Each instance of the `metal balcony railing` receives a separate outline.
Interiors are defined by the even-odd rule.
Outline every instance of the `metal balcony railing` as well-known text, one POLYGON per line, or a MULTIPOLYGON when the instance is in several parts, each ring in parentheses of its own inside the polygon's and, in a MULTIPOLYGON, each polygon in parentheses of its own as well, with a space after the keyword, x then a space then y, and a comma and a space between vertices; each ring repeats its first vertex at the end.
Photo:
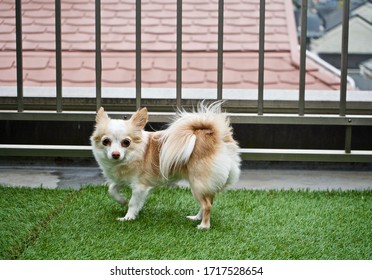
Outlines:
MULTIPOLYGON (((260 0, 259 43, 259 64, 257 97, 255 110, 252 106, 249 114, 244 107, 250 102, 237 100, 229 102, 236 110, 229 113, 233 123, 242 124, 317 125, 343 126, 345 130, 345 150, 251 149, 247 147, 241 149, 243 159, 256 160, 344 161, 353 162, 372 162, 372 150, 351 151, 352 131, 353 126, 364 127, 372 127, 372 111, 365 107, 362 114, 348 114, 347 89, 348 42, 349 0, 343 0, 343 15, 341 69, 339 100, 333 103, 339 106, 332 109, 338 113, 332 115, 324 114, 306 114, 306 82, 305 78, 306 70, 306 58, 307 0, 302 0, 300 51, 300 67, 298 99, 288 112, 279 112, 271 107, 273 113, 265 113, 264 102, 264 84, 265 0, 260 0)), ((56 86, 55 106, 53 111, 35 111, 25 110, 23 89, 22 36, 22 0, 16 0, 16 49, 17 71, 17 87, 16 110, 0 110, 0 120, 79 121, 93 121, 95 112, 83 110, 75 111, 67 111, 63 109, 62 72, 61 23, 61 0, 55 0, 55 28, 56 86)), ((10 144, 0 145, 0 156, 38 156, 42 155, 51 156, 91 156, 90 146, 58 146, 14 145, 10 144)), ((95 34, 96 44, 95 55, 96 89, 94 98, 95 110, 102 106, 102 86, 101 82, 102 70, 101 43, 101 0, 95 0, 95 34)), ((173 104, 178 107, 186 104, 183 94, 182 79, 182 0, 176 0, 177 4, 176 89, 176 97, 173 104)), ((136 68, 135 109, 143 105, 143 96, 141 78, 141 0, 136 0, 136 68)), ((223 70, 224 48, 223 44, 224 24, 224 0, 218 0, 218 10, 217 91, 217 99, 223 99, 223 70)), ((157 112, 150 115, 150 122, 165 122, 172 116, 173 112, 157 112)), ((122 114, 112 113, 113 116, 122 117, 122 114)))

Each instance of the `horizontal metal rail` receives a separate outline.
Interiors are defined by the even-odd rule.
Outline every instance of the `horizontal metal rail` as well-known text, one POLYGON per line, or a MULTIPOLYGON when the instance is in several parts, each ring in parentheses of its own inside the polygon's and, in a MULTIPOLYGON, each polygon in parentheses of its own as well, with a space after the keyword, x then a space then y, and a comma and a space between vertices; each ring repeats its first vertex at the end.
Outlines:
MULTIPOLYGON (((256 114, 234 113, 228 113, 231 123, 240 124, 266 124, 289 125, 325 125, 348 126, 372 126, 372 116, 346 116, 342 117, 334 115, 312 115, 302 116, 287 114, 266 114, 258 117, 256 114)), ((0 111, 0 120, 47 121, 95 121, 96 112, 65 112, 62 114, 55 114, 54 112, 38 111, 40 112, 34 111, 17 113, 10 111, 0 111)), ((149 112, 149 122, 168 123, 175 115, 175 113, 153 113, 149 112)), ((128 119, 134 113, 130 112, 109 112, 109 114, 112 118, 119 119, 128 119)))
MULTIPOLYGON (((298 161, 321 162, 372 162, 372 151, 364 151, 360 150, 347 153, 341 150, 319 150, 309 149, 305 150, 301 149, 240 149, 239 151, 243 160, 256 161, 298 161)), ((80 146, 46 145, 8 145, 0 144, 0 156, 5 156, 36 157, 48 157, 89 158, 93 157, 91 146, 80 146)))
POLYGON ((352 162, 367 163, 372 162, 372 151, 364 151, 360 150, 356 151, 353 151, 349 153, 342 150, 329 150, 299 149, 241 149, 240 152, 243 160, 254 161, 295 161, 318 162, 352 162))
POLYGON ((57 145, 14 145, 0 144, 0 156, 10 156, 33 157, 54 157, 73 158, 80 157, 84 158, 88 158, 93 156, 92 151, 90 146, 80 146, 82 145, 77 146, 57 145))

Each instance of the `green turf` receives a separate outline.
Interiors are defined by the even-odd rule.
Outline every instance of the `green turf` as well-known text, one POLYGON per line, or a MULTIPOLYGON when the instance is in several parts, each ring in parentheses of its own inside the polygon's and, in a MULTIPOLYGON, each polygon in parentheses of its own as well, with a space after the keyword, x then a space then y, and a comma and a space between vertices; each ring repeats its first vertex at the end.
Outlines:
POLYGON ((33 244, 34 240, 39 236, 41 230, 49 224, 50 222, 58 213, 72 194, 71 192, 63 191, 57 191, 42 189, 35 189, 25 188, 21 189, 13 188, 0 187, 0 259, 13 259, 18 257, 28 246, 33 244))
POLYGON ((114 219, 123 215, 125 209, 109 198, 105 186, 96 186, 77 191, 13 189, 0 188, 0 233, 2 237, 0 245, 0 258, 33 259, 271 259, 372 259, 372 191, 336 191, 324 192, 290 191, 227 191, 218 195, 212 213, 212 228, 208 231, 196 230, 196 222, 188 221, 184 216, 197 213, 198 208, 189 191, 177 188, 157 188, 150 196, 138 219, 130 222, 119 222, 114 219))

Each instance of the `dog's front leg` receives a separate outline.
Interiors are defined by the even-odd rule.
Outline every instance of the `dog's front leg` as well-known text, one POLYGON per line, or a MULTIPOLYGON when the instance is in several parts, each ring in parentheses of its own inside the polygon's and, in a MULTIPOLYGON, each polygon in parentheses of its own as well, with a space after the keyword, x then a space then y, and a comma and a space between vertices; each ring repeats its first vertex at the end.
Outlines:
POLYGON ((120 192, 121 186, 118 185, 114 183, 111 183, 108 191, 111 197, 120 204, 122 205, 126 205, 128 202, 128 201, 120 192))
POLYGON ((150 188, 149 188, 145 186, 141 185, 134 188, 133 189, 131 198, 129 202, 128 210, 125 216, 117 219, 120 221, 135 220, 138 215, 138 214, 143 207, 149 192, 150 188))

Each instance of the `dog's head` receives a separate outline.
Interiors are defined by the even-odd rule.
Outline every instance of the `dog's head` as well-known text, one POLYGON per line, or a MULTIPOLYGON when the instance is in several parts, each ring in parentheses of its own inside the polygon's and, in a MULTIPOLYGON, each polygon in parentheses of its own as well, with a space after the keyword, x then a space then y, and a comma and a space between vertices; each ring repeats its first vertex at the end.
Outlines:
POLYGON ((139 110, 128 120, 123 120, 111 119, 101 106, 96 116, 96 125, 94 133, 91 137, 91 141, 95 155, 108 160, 119 161, 129 157, 131 153, 136 152, 143 140, 142 137, 142 132, 148 120, 148 113, 146 107, 139 110))

